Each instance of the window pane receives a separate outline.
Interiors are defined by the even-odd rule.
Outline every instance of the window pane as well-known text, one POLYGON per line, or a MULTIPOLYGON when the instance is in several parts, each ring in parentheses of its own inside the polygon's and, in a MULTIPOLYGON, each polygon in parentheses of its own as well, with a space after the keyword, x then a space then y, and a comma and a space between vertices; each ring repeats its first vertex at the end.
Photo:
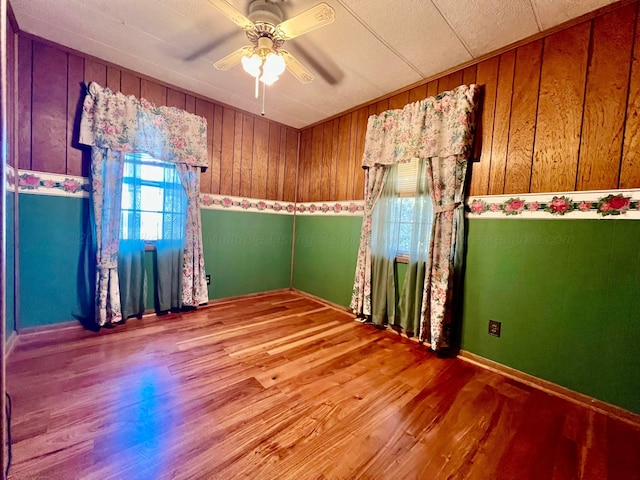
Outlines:
POLYGON ((160 212, 163 210, 163 189, 159 187, 155 187, 151 186, 143 185, 140 190, 141 190, 140 210, 160 212))
POLYGON ((134 209, 133 197, 134 198, 133 194, 134 186, 132 185, 124 184, 122 190, 122 198, 121 209, 134 209))
POLYGON ((162 239, 162 214, 153 212, 140 212, 140 218, 141 222, 140 231, 140 239, 148 241, 162 239))
POLYGON ((413 222, 414 211, 415 199, 412 197, 403 197, 401 199, 401 203, 400 222, 413 222))
POLYGON ((144 180, 158 182, 162 182, 164 179, 164 172, 165 168, 159 165, 155 165, 141 164, 141 171, 140 175, 144 180))
POLYGON ((397 250, 399 254, 400 253, 408 254, 410 250, 411 245, 412 223, 401 223, 399 227, 399 233, 398 246, 397 250))
POLYGON ((121 214, 120 238, 126 240, 130 239, 134 237, 135 233, 130 231, 133 225, 132 217, 133 213, 132 211, 122 209, 121 214))

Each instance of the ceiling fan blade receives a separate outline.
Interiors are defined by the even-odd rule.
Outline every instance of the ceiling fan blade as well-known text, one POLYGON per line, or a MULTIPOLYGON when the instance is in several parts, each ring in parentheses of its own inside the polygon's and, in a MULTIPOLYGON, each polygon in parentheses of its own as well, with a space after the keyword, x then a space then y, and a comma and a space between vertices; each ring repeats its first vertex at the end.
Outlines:
POLYGON ((234 29, 233 30, 219 38, 208 43, 204 45, 195 51, 183 60, 191 62, 197 60, 202 57, 208 54, 214 50, 235 37, 239 35, 243 35, 242 31, 234 29))
POLYGON ((232 53, 221 59, 214 64, 214 67, 219 70, 227 70, 239 63, 240 63, 243 57, 252 55, 256 49, 252 46, 248 45, 240 48, 232 53))
POLYGON ((294 57, 287 51, 281 49, 277 52, 283 57, 287 68, 292 74, 295 77, 303 84, 309 83, 314 80, 314 75, 303 65, 294 57))
POLYGON ((334 11, 332 7, 323 2, 283 22, 276 26, 276 35, 284 40, 288 40, 304 34, 330 23, 334 21, 334 11))
POLYGON ((225 0, 208 0, 211 4, 217 8, 226 16, 233 22, 237 25, 246 30, 250 30, 255 28, 254 23, 245 16, 234 7, 225 0))

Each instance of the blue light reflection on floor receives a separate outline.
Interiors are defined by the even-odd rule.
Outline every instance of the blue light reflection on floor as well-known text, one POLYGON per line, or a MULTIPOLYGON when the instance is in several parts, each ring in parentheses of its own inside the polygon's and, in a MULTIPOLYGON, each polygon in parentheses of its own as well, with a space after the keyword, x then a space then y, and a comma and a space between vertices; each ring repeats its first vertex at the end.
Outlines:
POLYGON ((113 411, 112 419, 117 425, 112 437, 113 444, 110 448, 115 448, 119 451, 118 462, 133 469, 129 478, 142 479, 158 479, 167 475, 166 467, 171 464, 170 460, 171 440, 179 423, 179 415, 175 407, 175 387, 173 378, 165 368, 147 362, 123 373, 125 383, 119 385, 120 395, 113 411))

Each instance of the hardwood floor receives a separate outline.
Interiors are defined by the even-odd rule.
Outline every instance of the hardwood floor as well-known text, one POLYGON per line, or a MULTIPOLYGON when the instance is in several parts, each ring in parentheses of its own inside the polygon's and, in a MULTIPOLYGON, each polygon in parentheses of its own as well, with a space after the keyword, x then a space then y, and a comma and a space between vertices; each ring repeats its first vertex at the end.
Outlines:
POLYGON ((440 359, 416 343, 353 321, 351 316, 298 294, 285 292, 226 302, 188 314, 128 321, 126 325, 96 333, 73 330, 34 335, 20 341, 8 361, 8 390, 13 400, 13 452, 12 479, 353 479, 443 479, 447 478, 564 479, 640 479, 640 429, 589 410, 456 359, 440 359))

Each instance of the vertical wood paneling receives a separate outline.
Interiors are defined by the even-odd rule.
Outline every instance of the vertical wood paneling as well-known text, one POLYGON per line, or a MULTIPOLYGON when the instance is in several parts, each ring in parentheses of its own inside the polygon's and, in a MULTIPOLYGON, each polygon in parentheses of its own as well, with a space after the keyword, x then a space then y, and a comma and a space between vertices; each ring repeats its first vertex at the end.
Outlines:
POLYGON ((284 200, 284 193, 285 179, 287 164, 287 127, 279 127, 279 133, 280 137, 278 143, 279 147, 279 151, 277 175, 277 186, 275 198, 279 200, 284 200))
POLYGON ((31 132, 32 104, 32 78, 33 40, 20 35, 18 38, 18 113, 17 117, 18 129, 17 147, 18 161, 18 168, 23 169, 31 169, 31 140, 32 136, 31 132))
MULTIPOLYGON (((6 164, 15 168, 15 150, 16 146, 15 133, 16 129, 15 122, 16 97, 15 90, 16 85, 15 80, 17 57, 16 56, 16 46, 17 38, 11 21, 6 21, 6 66, 7 70, 6 85, 6 90, 7 94, 6 101, 7 122, 6 135, 6 164)), ((7 298, 14 296, 14 292, 8 290, 7 298)), ((8 275, 11 270, 4 270, 8 275)), ((0 457, 4 457, 1 453, 0 457)))
POLYGON ((298 172, 298 132, 291 128, 286 128, 286 153, 285 178, 283 196, 283 200, 289 202, 295 201, 296 189, 296 182, 301 178, 298 172))
POLYGON ((167 89, 167 100, 166 105, 169 107, 173 107, 178 108, 184 110, 186 101, 184 93, 171 88, 167 89))
POLYGON ((72 54, 68 54, 67 87, 67 121, 66 130, 67 136, 66 167, 66 173, 75 176, 88 175, 89 165, 87 160, 83 166, 83 151, 78 142, 79 132, 79 128, 85 89, 84 84, 84 59, 78 56, 72 54))
POLYGON ((411 103, 425 99, 427 96, 427 86, 428 85, 424 84, 413 88, 409 91, 409 103, 411 103))
POLYGON ((505 172, 508 150, 511 105, 515 63, 515 51, 512 50, 501 55, 499 61, 499 68, 494 121, 493 136, 491 155, 491 162, 489 176, 489 194, 501 194, 504 190, 505 172))
POLYGON ((312 159, 312 141, 313 137, 311 128, 303 129, 301 133, 300 157, 298 163, 298 176, 297 201, 304 202, 308 200, 309 185, 311 180, 311 175, 310 175, 312 159))
POLYGON ((338 174, 336 180, 336 200, 347 200, 348 184, 348 175, 351 170, 349 152, 351 125, 351 115, 344 115, 339 118, 338 157, 338 174))
POLYGON ((613 189, 618 187, 620 162, 627 97, 636 5, 632 4, 604 16, 594 19, 593 23, 591 56, 588 69, 577 184, 577 190, 604 189, 613 189))
POLYGON ((357 111, 351 112, 351 125, 349 153, 349 160, 351 167, 351 171, 349 172, 348 185, 348 199, 356 198, 355 193, 357 189, 356 186, 357 176, 359 172, 359 163, 356 159, 358 132, 359 128, 357 111))
POLYGON ((427 84, 427 97, 431 97, 435 96, 439 93, 438 88, 438 80, 434 80, 428 83, 427 84))
MULTIPOLYGON (((282 145, 283 155, 280 154, 281 132, 281 127, 270 122, 269 127, 269 149, 267 167, 267 180, 266 184, 267 188, 267 194, 266 198, 273 199, 279 199, 278 195, 279 177, 281 165, 281 159, 285 158, 284 153, 285 145, 282 145)), ((286 143, 286 136, 284 140, 286 143)))
POLYGON ((255 118, 254 135, 251 175, 251 197, 256 198, 266 198, 267 194, 267 180, 269 156, 269 124, 267 120, 260 118, 255 118))
POLYGON ((389 99, 389 109, 401 109, 409 103, 409 91, 405 91, 397 94, 393 96, 389 99))
POLYGON ((195 99, 196 98, 191 95, 186 95, 185 98, 185 111, 189 112, 190 113, 195 113, 195 99))
MULTIPOLYGON (((105 87, 107 80, 107 68, 105 64, 86 57, 84 72, 85 73, 84 80, 87 84, 94 82, 98 83, 100 86, 105 87)), ((34 63, 34 70, 39 61, 34 55, 33 61, 34 63)), ((49 46, 50 51, 61 51, 53 47, 49 46)))
POLYGON ((463 72, 463 84, 468 85, 475 83, 476 83, 477 67, 475 64, 465 68, 463 72))
POLYGON ((84 84, 92 81, 124 94, 146 99, 157 106, 171 106, 204 117, 207 122, 207 145, 209 166, 201 177, 201 192, 263 197, 269 199, 288 197, 292 200, 295 196, 297 149, 297 132, 265 119, 257 119, 252 115, 186 93, 98 60, 70 53, 60 48, 19 36, 18 74, 19 78, 17 140, 13 142, 18 150, 19 168, 87 176, 90 162, 89 150, 79 146, 77 142, 84 92, 84 84))
POLYGON ((438 79, 438 93, 443 93, 441 92, 448 91, 451 87, 451 77, 449 74, 438 79))
POLYGON ((463 70, 459 70, 450 74, 449 89, 453 89, 463 84, 463 70))
POLYGON ((136 97, 136 98, 140 98, 140 77, 137 76, 123 70, 121 73, 120 87, 120 91, 125 95, 132 95, 136 97))
POLYGON ((32 120, 33 131, 31 168, 38 171, 48 171, 54 173, 66 173, 67 115, 67 52, 36 42, 33 49, 32 120))
POLYGON ((333 190, 335 187, 332 180, 335 178, 335 173, 332 168, 333 144, 333 120, 323 123, 323 145, 322 150, 321 185, 320 200, 326 201, 332 199, 334 195, 333 190))
POLYGON ((240 196, 240 192, 242 165, 241 166, 242 156, 243 122, 243 114, 240 112, 235 112, 234 129, 233 158, 232 169, 233 167, 232 180, 232 191, 231 195, 240 196))
POLYGON ((366 132, 369 114, 367 108, 362 108, 357 111, 358 125, 356 143, 356 152, 354 160, 355 169, 354 176, 354 190, 352 199, 364 199, 364 173, 361 166, 365 145, 366 132))
POLYGON ((575 188, 577 171, 585 87, 587 60, 590 32, 590 22, 585 22, 545 38, 534 151, 534 160, 531 187, 532 192, 570 191, 575 188))
MULTIPOLYGON (((214 113, 213 124, 208 127, 213 130, 212 157, 212 161, 210 166, 211 174, 211 192, 215 194, 221 193, 220 190, 221 177, 220 179, 221 165, 222 133, 222 122, 223 106, 215 104, 214 109, 214 113)), ((169 101, 169 96, 166 97, 169 101)))
MULTIPOLYGON (((213 125, 213 104, 197 97, 196 102, 196 110, 195 114, 204 118, 207 122, 207 159, 208 167, 205 171, 201 173, 201 181, 200 190, 205 193, 211 193, 211 175, 212 154, 213 132, 212 123, 213 125)), ((154 87, 145 87, 147 82, 143 80, 142 85, 142 92, 148 92, 152 94, 152 96, 156 96, 155 100, 160 100, 159 90, 154 87)), ((148 101, 155 102, 148 98, 147 98, 148 101)), ((166 91, 164 97, 166 102, 166 91)))
POLYGON ((512 193, 527 192, 530 186, 537 107, 542 51, 542 41, 540 40, 518 48, 516 52, 516 60, 511 107, 511 113, 508 148, 508 156, 504 189, 504 193, 512 193))
POLYGON ((478 64, 476 82, 481 86, 481 98, 476 135, 476 146, 480 149, 479 162, 473 163, 470 184, 470 195, 486 195, 489 191, 489 174, 491 166, 491 157, 495 111, 499 64, 499 57, 493 57, 478 64))
POLYGON ((620 188, 636 188, 640 187, 640 163, 637 158, 640 158, 640 24, 640 13, 636 11, 636 22, 630 82, 626 113, 626 121, 624 135, 622 158, 620 173, 620 180, 619 184, 620 188))
POLYGON ((251 197, 251 182, 253 162, 254 127, 254 117, 248 114, 242 114, 242 144, 240 180, 240 186, 239 195, 245 197, 251 197))
POLYGON ((108 66, 107 69, 106 85, 111 91, 116 92, 121 92, 121 71, 114 67, 108 66))
POLYGON ((223 106, 222 111, 222 143, 220 169, 220 194, 233 195, 234 157, 235 119, 235 110, 223 106))
POLYGON ((380 114, 389 109, 389 99, 383 99, 376 103, 376 114, 380 114))
POLYGON ((330 200, 334 200, 336 197, 337 188, 336 179, 340 172, 338 165, 338 154, 339 132, 339 119, 334 119, 333 124, 332 139, 332 143, 331 147, 332 151, 332 161, 331 168, 333 173, 333 177, 331 179, 332 184, 331 189, 331 195, 330 200))
POLYGON ((321 192, 322 170, 323 135, 323 126, 321 124, 312 128, 312 160, 310 176, 310 181, 308 193, 309 201, 316 201, 320 199, 321 192))
MULTIPOLYGON (((150 102, 156 106, 165 106, 166 102, 167 88, 164 86, 152 81, 145 79, 141 79, 141 89, 140 96, 150 102)), ((197 104, 196 109, 197 111, 197 104)))

